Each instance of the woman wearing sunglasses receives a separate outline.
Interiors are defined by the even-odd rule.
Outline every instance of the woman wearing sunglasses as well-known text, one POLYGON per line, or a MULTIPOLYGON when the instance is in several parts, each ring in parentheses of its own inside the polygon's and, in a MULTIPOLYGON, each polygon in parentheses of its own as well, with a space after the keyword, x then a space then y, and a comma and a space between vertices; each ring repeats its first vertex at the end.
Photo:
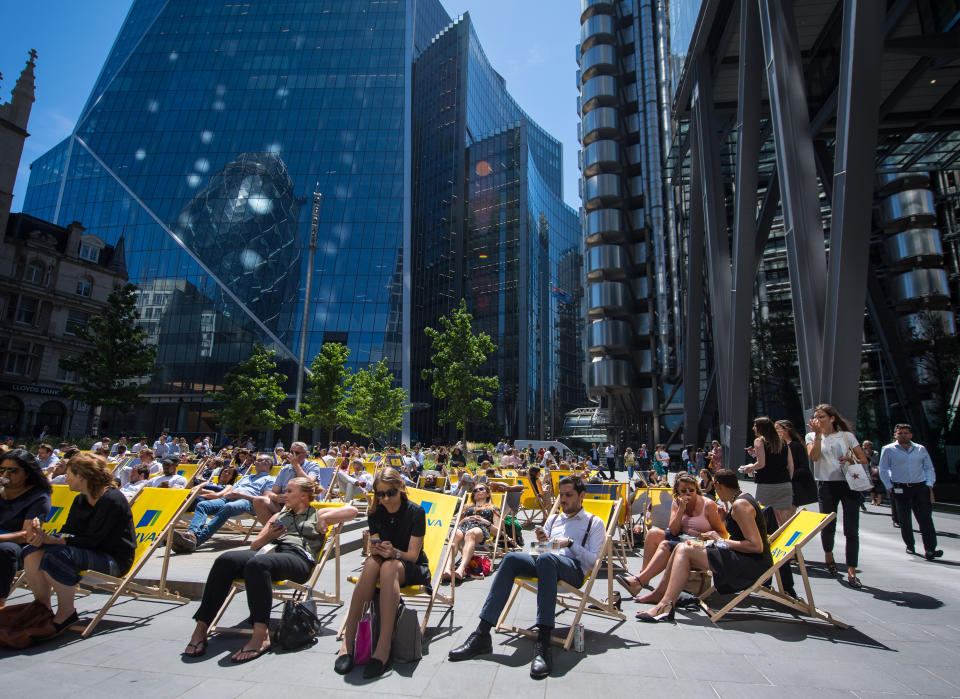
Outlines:
POLYGON ((15 573, 21 568, 23 547, 26 543, 25 530, 26 523, 36 518, 42 522, 46 520, 51 507, 50 495, 52 488, 35 456, 24 450, 11 450, 3 455, 0 465, 0 483, 4 484, 0 498, 0 608, 4 607, 15 573))
POLYGON ((648 530, 644 543, 644 566, 637 576, 616 575, 616 579, 635 597, 649 584, 651 580, 665 569, 674 548, 684 540, 697 539, 705 532, 716 531, 725 537, 726 531, 715 500, 703 497, 698 480, 690 474, 682 473, 677 476, 673 488, 673 500, 670 519, 667 531, 655 527, 648 530))
POLYGON ((428 560, 422 548, 426 531, 426 517, 423 508, 408 500, 403 479, 395 468, 387 467, 380 471, 373 484, 374 497, 368 513, 371 555, 366 560, 352 596, 344 628, 343 641, 334 668, 338 674, 345 675, 354 667, 353 655, 359 621, 365 604, 372 600, 379 583, 380 631, 370 662, 364 667, 363 678, 368 679, 380 676, 387 669, 391 651, 391 642, 400 596, 400 588, 404 586, 427 585, 431 583, 428 560))
MULTIPOLYGON (((458 550, 462 546, 461 564, 453 573, 457 584, 462 582, 466 573, 467 566, 472 558, 476 546, 489 539, 491 528, 495 529, 500 526, 500 509, 492 505, 490 490, 486 484, 480 483, 472 490, 470 498, 471 504, 463 510, 456 531, 454 541, 454 549, 458 550)), ((450 571, 444 571, 442 578, 443 582, 448 582, 452 579, 450 571)), ((455 556, 450 556, 451 568, 454 561, 455 556)))

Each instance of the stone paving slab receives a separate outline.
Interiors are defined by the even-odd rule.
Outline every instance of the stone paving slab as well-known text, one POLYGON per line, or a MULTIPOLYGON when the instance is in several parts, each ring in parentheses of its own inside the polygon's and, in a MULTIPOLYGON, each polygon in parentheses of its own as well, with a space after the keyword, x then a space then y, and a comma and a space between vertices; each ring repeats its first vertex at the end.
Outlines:
MULTIPOLYGON (((461 663, 448 663, 445 655, 473 629, 490 581, 468 581, 456 590, 456 611, 428 633, 423 661, 398 667, 374 683, 362 680, 358 669, 343 679, 332 671, 338 644, 333 638, 346 610, 327 606, 323 633, 314 647, 294 653, 268 655, 246 665, 231 665, 228 655, 243 643, 242 636, 225 634, 212 637, 206 658, 188 661, 179 656, 192 629, 196 600, 184 605, 126 598, 114 606, 91 638, 84 640, 71 633, 21 653, 0 652, 0 669, 6 696, 41 697, 175 697, 180 696, 294 698, 331 690, 348 697, 410 696, 446 697, 456 693, 515 699, 620 695, 632 690, 648 696, 736 698, 943 696, 960 695, 960 515, 937 512, 935 518, 945 558, 933 563, 905 554, 898 530, 891 526, 888 507, 869 507, 870 513, 861 515, 861 576, 865 588, 858 592, 827 575, 819 542, 806 547, 816 604, 854 627, 844 631, 820 622, 801 621, 770 602, 730 614, 715 626, 700 612, 678 612, 676 624, 644 625, 632 618, 641 605, 624 602, 625 622, 586 616, 585 653, 555 651, 555 674, 541 683, 528 678, 533 646, 528 639, 495 634, 493 655, 461 663)), ((170 579, 202 582, 214 557, 235 544, 225 540, 210 550, 170 558, 170 579)), ((518 625, 533 625, 534 596, 523 593, 511 617, 518 625)), ((342 598, 348 600, 353 588, 344 578, 360 565, 359 551, 351 550, 342 560, 342 598)), ((92 615, 107 598, 97 593, 77 602, 82 614, 92 615)), ((227 613, 225 624, 242 623, 247 605, 241 595, 227 613)), ((335 581, 332 562, 321 575, 320 587, 331 590, 335 581)), ((148 564, 143 576, 159 575, 160 558, 148 564)), ((27 601, 30 594, 20 590, 10 602, 27 601)), ((842 564, 843 540, 838 533, 836 551, 842 564)), ((571 612, 558 616, 558 628, 568 623, 571 612)), ((348 544, 361 534, 355 529, 343 538, 348 544)), ((629 567, 636 573, 641 559, 633 556, 629 567)), ((433 613, 430 626, 440 623, 440 613, 433 613)))

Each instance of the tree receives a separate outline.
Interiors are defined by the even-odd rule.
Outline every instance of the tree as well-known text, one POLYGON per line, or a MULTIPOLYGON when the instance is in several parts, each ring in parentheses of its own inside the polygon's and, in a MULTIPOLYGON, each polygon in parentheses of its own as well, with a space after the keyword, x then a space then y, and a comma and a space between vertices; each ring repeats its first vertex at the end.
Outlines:
POLYGON ((435 398, 445 401, 439 417, 439 425, 455 423, 466 444, 466 425, 469 420, 486 418, 492 408, 492 402, 486 399, 500 386, 497 376, 483 376, 476 373, 497 347, 486 333, 474 334, 472 327, 473 316, 467 312, 466 301, 462 298, 459 307, 448 317, 444 316, 439 319, 441 330, 428 327, 423 330, 431 341, 433 353, 431 360, 435 368, 423 370, 422 377, 431 383, 431 389, 435 398))
POLYGON ((275 371, 277 366, 273 359, 275 352, 267 349, 259 343, 255 343, 248 359, 240 361, 226 373, 222 391, 208 394, 211 399, 223 404, 224 408, 213 411, 215 418, 221 422, 224 429, 228 428, 241 434, 279 428, 288 421, 276 411, 286 396, 283 385, 287 378, 284 374, 275 371))
POLYGON ((290 420, 310 429, 326 427, 328 432, 328 441, 332 442, 335 429, 347 423, 344 402, 346 395, 346 387, 351 377, 350 371, 345 365, 350 353, 349 348, 341 343, 324 343, 320 352, 313 359, 311 365, 312 374, 308 379, 308 389, 301 402, 299 411, 289 411, 290 420))
POLYGON ((348 379, 348 392, 344 402, 344 408, 348 425, 352 430, 368 438, 382 437, 399 427, 404 414, 409 409, 407 391, 402 388, 392 388, 394 377, 387 367, 386 360, 382 359, 377 363, 355 373, 348 379))
POLYGON ((63 370, 75 374, 77 383, 63 387, 62 392, 65 397, 86 403, 91 407, 92 422, 91 433, 97 436, 102 406, 140 404, 144 402, 142 395, 146 378, 156 371, 157 347, 146 343, 148 333, 135 323, 140 316, 136 309, 136 286, 128 283, 108 295, 106 309, 100 314, 89 318, 86 324, 76 331, 77 337, 91 344, 90 348, 79 354, 60 358, 59 365, 63 370))

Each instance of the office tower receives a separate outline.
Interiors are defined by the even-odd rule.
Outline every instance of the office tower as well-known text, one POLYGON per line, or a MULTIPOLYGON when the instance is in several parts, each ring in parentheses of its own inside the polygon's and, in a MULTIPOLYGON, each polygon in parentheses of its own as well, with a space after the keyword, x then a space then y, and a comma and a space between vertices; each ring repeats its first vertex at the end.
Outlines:
MULTIPOLYGON (((416 97, 413 79, 420 59, 454 24, 438 0, 321 0, 226 4, 209 0, 135 0, 71 136, 33 163, 24 210, 54 223, 78 220, 110 244, 124 237, 130 278, 141 287, 140 306, 159 350, 161 368, 145 388, 151 404, 134 415, 104 415, 116 428, 211 432, 209 392, 217 389, 225 372, 259 342, 276 351, 292 394, 301 332, 307 332, 307 362, 329 340, 347 344, 353 371, 386 357, 398 383, 409 390, 419 374, 411 353, 423 332, 414 304, 415 287, 428 298, 467 291, 466 285, 435 290, 413 273, 420 257, 413 190, 431 176, 464 185, 463 174, 414 156, 414 125, 441 113, 439 104, 416 97), (322 194, 308 327, 301 327, 311 210, 309 200, 316 185, 322 194)), ((499 82, 489 104, 475 103, 476 115, 457 114, 458 129, 468 122, 478 138, 514 125, 520 113, 499 82)), ((444 226, 442 235, 462 247, 466 234, 462 226, 444 226)), ((447 144, 462 164, 470 142, 464 137, 447 144)), ((456 189, 457 206, 465 207, 465 189, 456 189)))

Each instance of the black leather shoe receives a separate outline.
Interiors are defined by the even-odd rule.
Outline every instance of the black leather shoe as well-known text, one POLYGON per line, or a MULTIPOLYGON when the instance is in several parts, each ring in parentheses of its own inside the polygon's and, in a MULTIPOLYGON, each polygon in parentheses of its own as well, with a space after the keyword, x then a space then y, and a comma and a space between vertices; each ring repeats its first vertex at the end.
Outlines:
POLYGON ((533 660, 530 669, 530 676, 534 679, 543 679, 549 676, 552 670, 552 649, 549 643, 542 643, 538 641, 535 646, 535 651, 533 660))
POLYGON ((907 552, 905 553, 912 555, 916 555, 916 551, 914 547, 906 547, 905 551, 907 552))
POLYGON ((447 658, 452 661, 458 661, 470 659, 480 655, 492 653, 492 641, 490 635, 474 631, 468 638, 466 642, 450 651, 447 658))
POLYGON ((943 551, 938 549, 933 551, 926 551, 924 555, 926 560, 930 561, 943 556, 943 551))
POLYGON ((379 677, 384 674, 389 667, 389 663, 385 663, 376 658, 371 658, 370 660, 364 668, 362 675, 364 679, 373 679, 379 677))
POLYGON ((334 669, 337 674, 345 675, 351 671, 354 665, 354 661, 353 654, 345 653, 345 654, 338 656, 335 662, 334 669))

